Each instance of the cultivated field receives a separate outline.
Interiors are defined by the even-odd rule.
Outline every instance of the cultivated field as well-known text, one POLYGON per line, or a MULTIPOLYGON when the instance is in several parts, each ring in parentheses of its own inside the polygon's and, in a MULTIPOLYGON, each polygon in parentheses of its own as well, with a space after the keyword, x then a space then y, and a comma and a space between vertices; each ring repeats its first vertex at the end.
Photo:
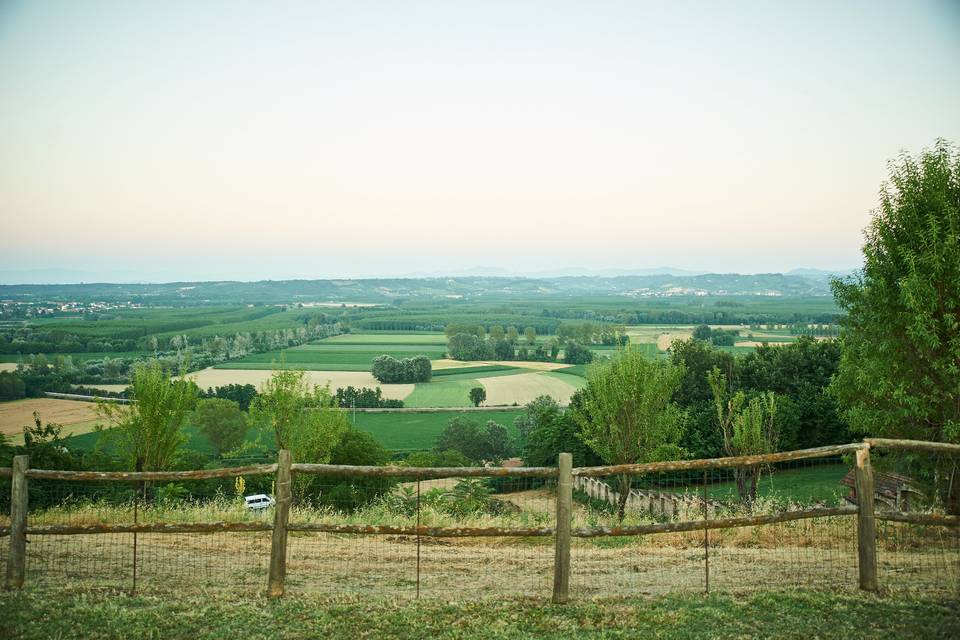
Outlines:
MULTIPOLYGON (((305 373, 311 384, 324 385, 328 383, 333 391, 340 387, 381 387, 384 398, 404 399, 414 390, 414 384, 380 384, 369 372, 355 371, 311 371, 305 373)), ((252 384, 259 388, 272 374, 271 369, 230 369, 208 368, 190 374, 186 377, 194 379, 201 389, 231 384, 252 384)))
POLYGON ((570 398, 577 389, 578 380, 582 385, 583 379, 575 376, 563 376, 566 380, 560 378, 560 374, 542 373, 525 373, 507 377, 490 378, 481 380, 487 393, 486 405, 508 405, 516 403, 522 405, 542 395, 548 395, 562 404, 567 404, 570 398))
POLYGON ((45 398, 32 398, 0 403, 0 433, 10 436, 15 436, 15 441, 21 441, 23 426, 34 424, 33 412, 38 412, 44 424, 52 422, 64 425, 63 436, 91 431, 96 421, 96 407, 95 403, 45 398))

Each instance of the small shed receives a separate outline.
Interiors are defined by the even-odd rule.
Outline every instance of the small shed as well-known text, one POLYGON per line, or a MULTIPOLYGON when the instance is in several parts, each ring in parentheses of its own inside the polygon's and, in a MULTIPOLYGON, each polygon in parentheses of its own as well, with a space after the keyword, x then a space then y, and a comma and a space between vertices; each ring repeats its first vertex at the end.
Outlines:
MULTIPOLYGON (((922 495, 911 478, 899 474, 875 471, 873 472, 875 495, 875 500, 889 508, 899 511, 910 511, 912 503, 916 503, 922 495)), ((845 497, 848 502, 857 503, 857 498, 855 476, 855 471, 851 470, 841 481, 842 485, 849 487, 849 492, 845 497)))

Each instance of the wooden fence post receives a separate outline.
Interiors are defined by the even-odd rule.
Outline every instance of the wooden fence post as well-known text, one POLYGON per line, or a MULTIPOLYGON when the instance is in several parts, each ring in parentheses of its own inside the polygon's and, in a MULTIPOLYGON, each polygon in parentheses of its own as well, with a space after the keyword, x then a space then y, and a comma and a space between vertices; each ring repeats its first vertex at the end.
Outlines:
POLYGON ((6 589, 19 589, 23 587, 25 573, 26 551, 26 534, 28 503, 28 493, 27 480, 25 473, 29 465, 29 455, 20 455, 13 457, 11 491, 11 520, 9 553, 5 583, 6 589))
POLYGON ((557 506, 556 536, 553 603, 560 604, 566 603, 568 599, 570 568, 571 527, 572 507, 572 455, 568 453, 560 453, 558 459, 557 506))
POLYGON ((272 535, 271 553, 268 586, 268 596, 273 597, 283 596, 286 568, 286 554, 289 513, 291 502, 291 456, 290 451, 285 449, 278 452, 278 464, 275 485, 275 514, 272 535))
POLYGON ((856 452, 855 484, 857 496, 858 508, 857 520, 858 546, 859 584, 861 590, 878 591, 877 573, 876 536, 876 525, 874 508, 875 496, 874 480, 870 460, 870 447, 867 443, 863 448, 856 452))

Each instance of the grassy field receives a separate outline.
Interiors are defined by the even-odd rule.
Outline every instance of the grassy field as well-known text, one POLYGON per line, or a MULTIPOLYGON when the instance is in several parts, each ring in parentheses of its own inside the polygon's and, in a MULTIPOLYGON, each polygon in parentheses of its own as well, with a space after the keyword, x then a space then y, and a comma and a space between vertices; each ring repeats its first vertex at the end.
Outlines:
POLYGON ((457 376, 452 376, 453 379, 443 378, 427 383, 417 383, 413 392, 403 399, 405 407, 461 407, 470 405, 469 392, 473 387, 480 386, 480 381, 472 376, 465 378, 457 376))
POLYGON ((244 358, 217 365, 217 369, 274 369, 282 360, 287 368, 297 368, 310 370, 347 371, 370 371, 372 359, 382 355, 388 355, 400 359, 423 355, 433 359, 441 358, 446 347, 433 345, 388 343, 382 344, 367 343, 355 344, 340 342, 330 343, 326 340, 317 343, 251 355, 244 358))
POLYGON ((33 413, 37 411, 43 423, 54 422, 64 426, 64 434, 77 432, 83 430, 90 431, 96 420, 96 403, 46 398, 31 398, 13 401, 0 402, 0 433, 11 436, 22 438, 22 430, 25 425, 34 425, 33 413))
POLYGON ((471 602, 406 602, 370 600, 332 600, 304 595, 278 599, 197 592, 130 596, 121 592, 72 589, 68 585, 53 591, 31 589, 21 592, 0 592, 0 637, 24 640, 58 638, 188 638, 195 640, 282 638, 410 638, 456 639, 569 638, 673 638, 684 639, 773 637, 784 638, 954 638, 960 635, 960 616, 956 616, 956 602, 926 597, 894 597, 762 589, 746 597, 679 595, 648 599, 590 600, 552 606, 540 598, 490 600, 471 602))
MULTIPOLYGON (((482 423, 492 420, 505 425, 513 436, 517 435, 513 427, 513 419, 522 413, 521 409, 507 411, 481 412, 444 411, 438 412, 403 412, 373 413, 359 412, 349 415, 351 422, 359 429, 371 433, 383 446, 392 451, 431 450, 442 429, 450 419, 458 415, 464 415, 482 423)), ((89 426, 82 433, 69 438, 67 446, 73 449, 88 451, 94 448, 101 434, 92 432, 93 421, 76 426, 89 426)), ((188 438, 186 449, 213 456, 214 450, 205 437, 192 425, 188 424, 183 428, 188 438)), ((247 434, 247 440, 254 441, 259 433, 252 428, 247 434)), ((272 433, 262 433, 261 440, 268 444, 272 442, 272 433)))
POLYGON ((524 412, 519 409, 515 410, 488 412, 463 412, 453 411, 410 413, 406 412, 390 413, 371 413, 357 412, 355 419, 351 416, 351 420, 358 429, 371 433, 382 444, 392 451, 424 450, 433 448, 437 438, 448 421, 455 416, 461 415, 483 424, 490 420, 505 425, 512 436, 516 437, 517 433, 513 425, 514 419, 524 412))
MULTIPOLYGON (((793 468, 777 469, 762 474, 758 486, 758 498, 788 499, 805 504, 820 501, 831 504, 837 503, 850 490, 839 483, 851 468, 847 464, 813 464, 793 468)), ((735 482, 713 482, 708 487, 710 498, 727 501, 734 501, 738 496, 735 482)))

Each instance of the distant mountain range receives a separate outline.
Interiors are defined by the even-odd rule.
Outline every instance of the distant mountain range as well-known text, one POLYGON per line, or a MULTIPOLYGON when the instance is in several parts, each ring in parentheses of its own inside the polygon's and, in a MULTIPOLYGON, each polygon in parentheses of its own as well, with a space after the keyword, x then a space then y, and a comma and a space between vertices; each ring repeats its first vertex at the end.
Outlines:
MULTIPOLYGON (((253 282, 227 281, 117 284, 113 283, 0 285, 0 300, 27 301, 109 301, 163 304, 277 303, 342 302, 387 303, 402 299, 447 300, 505 300, 525 298, 560 298, 595 296, 634 299, 682 296, 739 296, 806 297, 830 296, 831 272, 812 269, 798 269, 786 274, 690 274, 658 273, 619 275, 565 275, 534 277, 499 276, 463 276, 295 280, 269 280, 253 282)), ((666 268, 648 271, 671 271, 666 268)))

